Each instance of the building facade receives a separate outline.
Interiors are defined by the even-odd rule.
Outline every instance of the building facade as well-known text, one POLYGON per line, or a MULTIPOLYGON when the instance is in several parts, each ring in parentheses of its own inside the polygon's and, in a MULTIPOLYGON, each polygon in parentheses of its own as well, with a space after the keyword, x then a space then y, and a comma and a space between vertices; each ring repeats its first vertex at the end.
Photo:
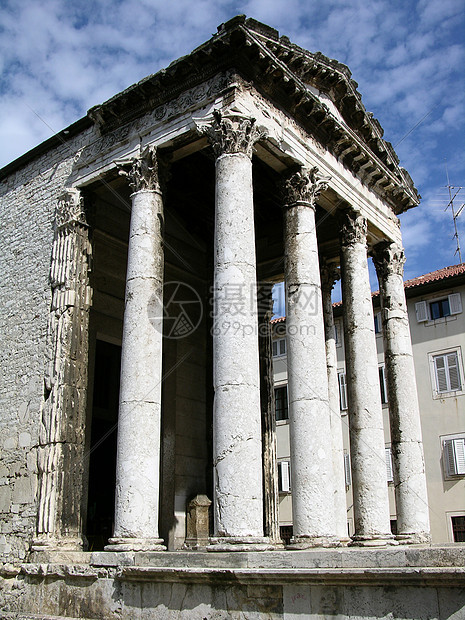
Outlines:
MULTIPOLYGON (((462 263, 406 281, 405 286, 418 393, 425 462, 432 543, 465 542, 465 468, 464 451, 465 429, 465 404, 463 352, 465 345, 465 324, 462 301, 465 293, 465 265, 462 263)), ((292 511, 287 389, 286 322, 283 318, 274 320, 274 334, 273 352, 277 430, 277 448, 280 490, 280 526, 283 534, 288 540, 292 532, 292 511)), ((339 406, 342 417, 345 480, 347 493, 347 524, 349 536, 353 534, 354 526, 349 430, 350 426, 350 410, 348 401, 342 306, 339 302, 334 305, 339 396, 339 406)), ((391 529, 396 533, 395 475, 393 469, 389 415, 389 393, 386 376, 379 294, 374 294, 373 299, 374 325, 378 356, 379 388, 383 411, 383 423, 385 438, 386 473, 385 478, 389 493, 391 529)))
POLYGON ((436 609, 443 597, 454 610, 463 607, 463 592, 457 589, 461 558, 459 551, 431 551, 416 557, 408 545, 431 542, 419 413, 402 278, 403 253, 398 214, 419 204, 418 193, 376 120, 365 109, 349 70, 338 62, 303 50, 269 27, 241 16, 221 25, 216 35, 196 50, 88 112, 85 117, 1 170, 2 248, 2 371, 0 390, 2 605, 7 613, 89 618, 263 616, 321 612, 330 603, 337 613, 350 615, 359 603, 353 575, 371 602, 367 613, 380 616, 387 604, 416 610, 419 591, 405 587, 424 584, 436 609), (279 535, 274 399, 271 359, 271 288, 283 275, 287 286, 287 343, 293 512, 293 536, 285 551, 279 535), (397 534, 391 533, 388 489, 384 479, 385 442, 366 252, 377 257, 389 393, 396 395, 397 408, 390 407, 394 467, 397 477, 397 534), (337 392, 337 361, 330 293, 340 263, 344 300, 348 398, 352 408, 351 446, 354 529, 349 542, 347 534, 341 417, 333 401, 337 392), (374 564, 386 568, 382 576, 373 568, 372 549, 382 549, 374 564), (406 547, 400 555, 386 551, 401 543, 406 547), (380 593, 397 583, 388 600, 380 593))

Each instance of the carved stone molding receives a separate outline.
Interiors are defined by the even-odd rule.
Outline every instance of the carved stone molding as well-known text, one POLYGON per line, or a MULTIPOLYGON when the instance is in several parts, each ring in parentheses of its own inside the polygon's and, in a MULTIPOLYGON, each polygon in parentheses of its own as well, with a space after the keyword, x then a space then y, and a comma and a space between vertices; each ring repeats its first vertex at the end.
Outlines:
POLYGON ((282 186, 283 202, 286 207, 292 206, 299 202, 307 203, 314 208, 317 199, 321 192, 327 189, 330 178, 320 175, 317 166, 310 169, 302 168, 289 170, 283 175, 282 186))
POLYGON ((404 249, 398 244, 385 241, 374 246, 372 254, 375 267, 380 280, 386 278, 388 275, 393 274, 403 276, 403 268, 405 261, 404 249))
POLYGON ((200 128, 201 132, 206 134, 212 147, 216 157, 226 154, 233 154, 242 153, 251 158, 253 153, 253 149, 256 142, 267 137, 267 133, 264 127, 257 127, 255 119, 235 114, 224 114, 217 110, 213 112, 214 119, 212 124, 200 128))
POLYGON ((331 291, 338 280, 339 280, 341 276, 339 266, 335 263, 326 261, 323 257, 320 260, 320 269, 321 285, 323 289, 331 291))
POLYGON ((117 164, 120 169, 119 174, 128 178, 128 182, 134 193, 142 190, 149 191, 160 191, 158 163, 156 151, 156 147, 150 145, 139 156, 134 158, 128 162, 122 162, 117 164))
POLYGON ((65 191, 63 195, 59 199, 56 214, 56 228, 58 229, 77 223, 87 226, 87 220, 84 205, 84 201, 79 190, 74 188, 70 188, 65 191))
POLYGON ((344 212, 342 219, 341 232, 341 244, 344 246, 356 245, 357 243, 366 245, 367 225, 367 220, 357 211, 349 209, 344 212))

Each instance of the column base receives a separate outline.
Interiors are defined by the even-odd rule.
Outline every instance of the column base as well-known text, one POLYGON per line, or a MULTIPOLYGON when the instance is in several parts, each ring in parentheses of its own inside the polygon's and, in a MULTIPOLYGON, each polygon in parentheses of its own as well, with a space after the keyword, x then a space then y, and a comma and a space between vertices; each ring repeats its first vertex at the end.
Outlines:
POLYGON ((109 544, 104 547, 104 550, 113 552, 120 551, 166 551, 166 547, 163 543, 163 539, 155 538, 136 538, 124 537, 118 538, 109 538, 109 544))
POLYGON ((234 537, 214 537, 210 538, 210 543, 206 548, 207 551, 212 552, 229 552, 270 551, 275 549, 275 546, 273 545, 268 537, 234 537))
POLYGON ((286 545, 286 549, 291 550, 305 550, 315 548, 333 548, 342 546, 340 538, 333 536, 296 536, 291 539, 290 545, 286 545))
POLYGON ((49 536, 50 535, 39 535, 32 540, 31 551, 37 552, 46 551, 84 551, 87 549, 88 545, 87 539, 83 536, 61 538, 49 536))
POLYGON ((395 539, 394 535, 387 535, 368 535, 366 536, 358 535, 353 536, 348 546, 369 547, 371 548, 376 547, 394 546, 400 543, 395 539))
POLYGON ((418 532, 414 533, 410 533, 398 534, 397 533, 396 538, 399 544, 417 544, 426 545, 431 544, 431 535, 426 532, 418 532))

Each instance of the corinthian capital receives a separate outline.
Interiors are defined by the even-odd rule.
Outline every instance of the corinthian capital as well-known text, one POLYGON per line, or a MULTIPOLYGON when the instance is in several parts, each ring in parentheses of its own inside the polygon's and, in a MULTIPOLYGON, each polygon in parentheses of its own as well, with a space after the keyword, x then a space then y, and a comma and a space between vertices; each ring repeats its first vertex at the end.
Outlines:
POLYGON ((265 129, 256 125, 255 119, 235 114, 224 115, 219 110, 213 113, 214 119, 212 124, 201 128, 201 131, 206 134, 213 148, 216 157, 226 154, 244 153, 251 158, 253 153, 253 149, 254 145, 257 141, 266 137, 267 133, 265 129))
POLYGON ((354 245, 357 243, 366 244, 367 226, 367 220, 357 211, 349 209, 344 212, 342 219, 341 234, 341 245, 346 246, 354 245))
POLYGON ((87 225, 87 222, 83 199, 79 190, 74 188, 70 188, 65 191, 59 199, 56 214, 56 224, 57 228, 62 228, 74 223, 78 223, 83 225, 87 225))
POLYGON ((383 279, 392 274, 403 276, 403 268, 405 261, 405 257, 403 248, 394 242, 384 241, 374 246, 372 254, 374 263, 379 280, 383 279))
POLYGON ((331 291, 336 283, 340 278, 341 276, 339 267, 336 263, 328 261, 321 257, 320 262, 320 272, 321 282, 322 288, 331 291))
POLYGON ((127 162, 116 163, 120 169, 119 174, 127 177, 130 187, 136 192, 143 190, 159 190, 159 183, 158 164, 156 152, 156 147, 149 146, 138 156, 127 162))
POLYGON ((285 206, 289 207, 299 202, 307 203, 314 208, 319 194, 327 188, 330 177, 324 177, 320 175, 317 166, 310 169, 301 168, 288 171, 284 176, 282 183, 283 201, 285 206))

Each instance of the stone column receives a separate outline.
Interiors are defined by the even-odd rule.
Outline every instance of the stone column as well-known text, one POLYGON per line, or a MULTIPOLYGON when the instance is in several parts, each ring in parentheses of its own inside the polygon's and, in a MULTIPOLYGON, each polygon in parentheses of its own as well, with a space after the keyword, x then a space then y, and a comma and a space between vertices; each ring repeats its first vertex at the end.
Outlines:
POLYGON ((259 315, 259 344, 260 366, 260 388, 262 419, 263 465, 264 477, 264 486, 265 534, 275 546, 282 546, 279 530, 278 497, 277 443, 276 436, 276 422, 272 354, 272 331, 271 322, 273 311, 272 282, 265 282, 260 284, 258 309, 259 315))
POLYGON ((88 339, 89 317, 92 293, 89 283, 90 262, 92 250, 89 238, 89 230, 83 200, 78 190, 73 188, 66 191, 58 202, 50 275, 52 299, 48 325, 46 375, 44 379, 44 396, 41 408, 38 455, 39 491, 37 535, 33 542, 33 550, 54 549, 81 550, 86 545, 82 533, 82 510, 87 393, 88 339))
POLYGON ((353 544, 372 546, 382 546, 393 539, 390 530, 390 518, 385 460, 385 450, 382 409, 379 385, 378 365, 371 294, 367 260, 367 246, 366 242, 367 222, 358 212, 347 210, 343 216, 341 248, 342 286, 345 348, 346 354, 349 417, 355 529, 353 544))
POLYGON ((285 253, 286 317, 291 472, 293 519, 293 533, 292 548, 302 549, 314 546, 331 546, 339 543, 335 534, 334 515, 334 486, 331 439, 331 430, 326 363, 325 340, 315 217, 316 197, 328 184, 317 175, 317 168, 309 170, 300 169, 287 175, 284 180, 285 230, 285 253))
POLYGON ((322 291, 323 312, 325 329, 329 403, 334 481, 334 503, 335 531, 340 540, 348 543, 346 493, 345 482, 343 438, 339 394, 339 387, 337 369, 336 334, 331 295, 335 283, 340 277, 339 267, 334 263, 322 261, 320 268, 322 291))
POLYGON ((391 447, 393 460, 397 517, 397 539, 410 543, 430 542, 429 514, 420 419, 415 373, 403 279, 403 265, 405 261, 403 249, 395 243, 384 242, 374 246, 373 257, 379 280, 383 333, 385 365, 388 394, 391 435, 391 447))
POLYGON ((213 377, 214 391, 213 436, 214 501, 215 533, 210 550, 268 549, 269 541, 264 537, 261 423, 257 306, 256 299, 256 269, 252 172, 252 151, 254 143, 262 136, 253 119, 215 114, 214 124, 206 131, 216 155, 216 199, 213 300, 214 307, 213 326, 213 377))
POLYGON ((133 160, 131 170, 128 174, 133 190, 128 255, 122 349, 120 397, 118 424, 115 514, 114 535, 106 549, 119 551, 142 550, 165 550, 158 533, 162 359, 163 266, 162 231, 163 208, 155 150, 149 147, 140 157, 133 160))

